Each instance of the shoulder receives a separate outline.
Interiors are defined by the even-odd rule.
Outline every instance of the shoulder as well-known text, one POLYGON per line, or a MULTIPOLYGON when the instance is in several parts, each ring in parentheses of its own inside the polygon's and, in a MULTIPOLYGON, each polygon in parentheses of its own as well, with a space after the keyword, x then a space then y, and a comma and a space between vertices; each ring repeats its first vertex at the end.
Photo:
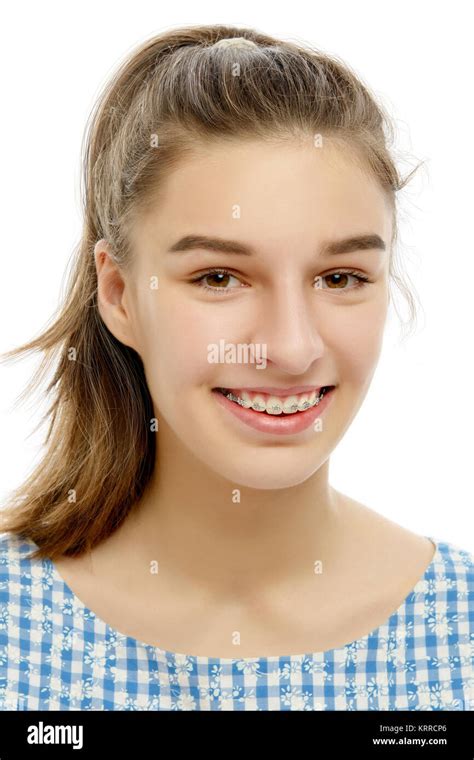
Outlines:
POLYGON ((32 558, 31 554, 38 548, 34 542, 13 533, 0 533, 0 710, 20 709, 20 705, 26 697, 24 689, 29 687, 29 674, 37 668, 30 659, 31 652, 38 643, 41 647, 42 638, 35 628, 36 623, 43 624, 44 616, 43 610, 47 601, 48 565, 46 561, 40 558, 32 558), (20 694, 19 673, 21 673, 22 689, 20 694))
POLYGON ((23 571, 27 571, 33 567, 42 565, 42 559, 32 559, 30 555, 37 547, 33 541, 12 533, 0 533, 0 590, 4 589, 6 583, 13 582, 19 579, 23 571))
POLYGON ((406 692, 397 698, 398 709, 431 710, 474 710, 474 553, 452 542, 428 536, 436 548, 432 560, 419 580, 392 619, 386 637, 390 662, 406 681, 406 692))
POLYGON ((0 643, 4 642, 7 631, 6 621, 11 618, 11 612, 20 613, 19 605, 30 605, 32 601, 41 578, 45 571, 45 560, 30 557, 32 553, 39 547, 32 541, 12 533, 1 533, 0 538, 0 643))
POLYGON ((24 616, 28 612, 36 597, 40 596, 46 577, 50 573, 47 560, 30 556, 39 547, 31 540, 12 533, 1 533, 0 538, 0 644, 5 641, 8 630, 7 621, 24 616))
POLYGON ((474 590, 474 551, 460 547, 457 543, 433 538, 431 539, 436 546, 436 551, 430 566, 431 574, 437 589, 440 592, 449 588, 464 592, 469 596, 472 602, 474 590))
POLYGON ((44 599, 44 592, 52 583, 51 563, 46 559, 31 557, 38 548, 37 544, 32 540, 13 533, 0 533, 0 645, 8 632, 6 622, 18 617, 27 615, 34 603, 44 599))
POLYGON ((431 538, 437 547, 432 561, 416 588, 412 600, 415 610, 420 612, 425 620, 426 632, 448 646, 461 646, 468 663, 470 660, 471 676, 474 676, 474 668, 471 651, 474 644, 474 552, 462 547, 453 542, 431 538))

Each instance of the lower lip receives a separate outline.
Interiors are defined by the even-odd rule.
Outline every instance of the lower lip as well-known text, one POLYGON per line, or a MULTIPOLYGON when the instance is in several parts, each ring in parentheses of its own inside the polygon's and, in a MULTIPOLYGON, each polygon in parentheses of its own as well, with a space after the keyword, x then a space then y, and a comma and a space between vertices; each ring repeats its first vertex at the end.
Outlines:
POLYGON ((289 435, 301 432, 311 426, 315 419, 321 415, 331 401, 335 387, 323 396, 322 400, 316 405, 302 412, 296 412, 290 415, 272 415, 262 412, 257 412, 250 408, 244 408, 239 404, 230 400, 219 391, 213 390, 213 394, 221 405, 244 423, 257 431, 280 435, 289 435))

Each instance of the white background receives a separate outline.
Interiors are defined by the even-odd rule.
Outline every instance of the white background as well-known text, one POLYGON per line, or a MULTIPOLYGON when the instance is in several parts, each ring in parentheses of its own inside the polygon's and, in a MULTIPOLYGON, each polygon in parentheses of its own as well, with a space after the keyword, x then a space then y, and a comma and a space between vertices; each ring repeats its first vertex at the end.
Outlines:
MULTIPOLYGON (((403 193, 400 223, 400 253, 420 301, 417 334, 402 343, 395 313, 391 312, 383 353, 368 395, 349 431, 331 456, 331 484, 409 529, 474 551, 474 527, 472 491, 474 407, 471 327, 473 322, 472 283, 474 255, 472 241, 472 28, 465 3, 400 2, 272 3, 243 2, 233 5, 214 2, 82 2, 78 4, 24 2, 4 9, 1 53, 2 91, 2 202, 1 353, 39 334, 58 305, 65 270, 81 229, 79 182, 81 142, 87 118, 101 86, 128 52, 152 35, 186 24, 221 23, 249 26, 274 36, 316 46, 345 60, 371 88, 396 120, 402 171, 425 159, 427 163, 403 193)), ((0 496, 2 503, 40 458, 45 426, 32 433, 47 405, 37 396, 24 406, 12 406, 40 360, 39 356, 0 366, 1 398, 1 467, 0 496)))

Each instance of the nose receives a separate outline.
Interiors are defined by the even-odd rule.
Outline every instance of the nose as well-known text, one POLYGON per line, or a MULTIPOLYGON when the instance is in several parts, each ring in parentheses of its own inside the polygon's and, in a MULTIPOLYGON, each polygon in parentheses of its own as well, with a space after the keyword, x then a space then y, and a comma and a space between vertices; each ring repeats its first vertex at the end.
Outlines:
POLYGON ((322 356, 324 351, 324 343, 318 328, 318 320, 316 312, 316 295, 312 290, 308 290, 306 285, 284 282, 263 300, 253 342, 266 345, 266 360, 288 374, 303 376, 314 361, 322 356))

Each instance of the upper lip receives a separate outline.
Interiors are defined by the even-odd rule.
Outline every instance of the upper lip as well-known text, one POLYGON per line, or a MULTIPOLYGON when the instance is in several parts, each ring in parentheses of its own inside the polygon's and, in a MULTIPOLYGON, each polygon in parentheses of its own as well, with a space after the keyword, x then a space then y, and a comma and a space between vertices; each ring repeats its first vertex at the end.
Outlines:
POLYGON ((251 393, 263 393, 282 397, 312 392, 326 386, 314 384, 316 385, 295 386, 288 388, 266 387, 255 387, 251 388, 245 387, 240 387, 228 390, 239 390, 251 393))

